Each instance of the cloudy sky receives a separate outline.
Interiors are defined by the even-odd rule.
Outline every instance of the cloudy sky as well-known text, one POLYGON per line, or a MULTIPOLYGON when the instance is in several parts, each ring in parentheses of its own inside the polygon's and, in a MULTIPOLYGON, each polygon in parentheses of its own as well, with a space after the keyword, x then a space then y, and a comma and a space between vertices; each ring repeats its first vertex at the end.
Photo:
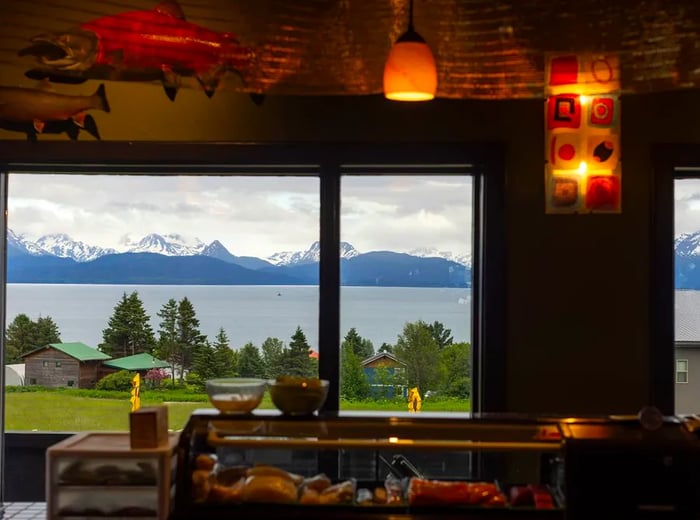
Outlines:
MULTIPOLYGON (((304 250, 319 238, 319 183, 317 178, 265 177, 187 177, 55 175, 17 175, 10 175, 8 225, 13 231, 34 240, 43 235, 54 233, 65 233, 88 244, 119 249, 119 243, 126 235, 135 241, 150 233, 176 233, 208 243, 218 239, 232 254, 266 257, 276 252, 304 250)), ((472 186, 469 177, 392 177, 345 177, 342 186, 342 240, 350 243, 361 252, 385 249, 406 252, 422 246, 459 254, 471 254, 472 186)))
POLYGON ((690 233, 700 231, 700 180, 693 179, 675 180, 675 236, 685 233, 690 233))

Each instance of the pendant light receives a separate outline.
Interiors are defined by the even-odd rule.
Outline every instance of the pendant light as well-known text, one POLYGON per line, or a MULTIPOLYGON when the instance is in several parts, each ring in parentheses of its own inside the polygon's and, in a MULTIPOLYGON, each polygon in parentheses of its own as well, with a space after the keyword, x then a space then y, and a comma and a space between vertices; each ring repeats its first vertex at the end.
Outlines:
POLYGON ((384 95, 387 99, 401 101, 425 101, 434 99, 437 88, 437 71, 434 57, 430 48, 422 37, 413 28, 413 0, 410 0, 409 9, 409 21, 408 30, 398 38, 391 50, 384 67, 383 84, 384 95))

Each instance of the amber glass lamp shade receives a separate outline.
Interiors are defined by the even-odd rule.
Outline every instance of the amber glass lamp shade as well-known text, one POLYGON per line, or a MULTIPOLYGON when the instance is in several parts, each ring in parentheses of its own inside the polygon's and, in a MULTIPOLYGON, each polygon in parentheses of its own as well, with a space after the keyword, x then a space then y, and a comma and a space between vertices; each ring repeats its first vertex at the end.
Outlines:
POLYGON ((385 64, 383 78, 383 86, 384 94, 387 99, 401 101, 423 101, 432 100, 435 96, 437 88, 437 72, 435 60, 430 48, 422 37, 411 29, 399 38, 392 48, 385 64))

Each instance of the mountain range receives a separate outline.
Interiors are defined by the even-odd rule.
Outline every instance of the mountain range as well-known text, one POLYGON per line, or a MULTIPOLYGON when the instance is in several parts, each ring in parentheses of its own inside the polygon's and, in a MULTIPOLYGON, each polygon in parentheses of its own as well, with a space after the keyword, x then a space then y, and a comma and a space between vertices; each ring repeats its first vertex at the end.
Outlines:
MULTIPOLYGON (((8 228, 7 247, 7 282, 14 283, 152 284, 177 285, 318 285, 319 242, 314 242, 307 250, 278 252, 266 258, 233 255, 218 239, 207 244, 196 238, 185 237, 179 234, 149 234, 137 240, 130 236, 124 236, 119 241, 119 249, 99 247, 76 240, 63 233, 46 235, 32 241, 8 228)), ((341 242, 341 284, 353 286, 464 287, 471 287, 471 271, 470 258, 427 248, 418 249, 407 253, 380 251, 361 253, 347 242, 341 242)))
POLYGON ((675 289, 685 289, 700 290, 700 231, 682 234, 674 240, 674 255, 675 289))

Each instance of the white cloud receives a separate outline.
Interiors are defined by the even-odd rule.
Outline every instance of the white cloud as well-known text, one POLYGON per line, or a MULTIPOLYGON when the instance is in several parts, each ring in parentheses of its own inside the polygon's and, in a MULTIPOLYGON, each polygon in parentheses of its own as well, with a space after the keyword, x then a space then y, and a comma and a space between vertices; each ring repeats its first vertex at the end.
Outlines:
POLYGON ((700 179, 681 179, 675 181, 674 187, 675 203, 675 236, 685 233, 695 232, 700 230, 700 179))
MULTIPOLYGON (((304 249, 319 238, 319 180, 313 177, 130 176, 10 174, 8 227, 33 239, 45 234, 62 232, 90 244, 118 248, 120 238, 127 234, 137 239, 149 233, 175 233, 198 238, 206 243, 219 239, 233 254, 265 257, 279 251, 304 249)), ((341 239, 351 243, 360 251, 383 249, 407 251, 420 247, 433 247, 462 254, 470 252, 472 183, 468 177, 382 177, 354 176, 342 178, 341 239)))

